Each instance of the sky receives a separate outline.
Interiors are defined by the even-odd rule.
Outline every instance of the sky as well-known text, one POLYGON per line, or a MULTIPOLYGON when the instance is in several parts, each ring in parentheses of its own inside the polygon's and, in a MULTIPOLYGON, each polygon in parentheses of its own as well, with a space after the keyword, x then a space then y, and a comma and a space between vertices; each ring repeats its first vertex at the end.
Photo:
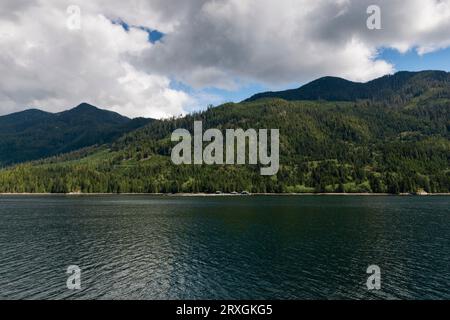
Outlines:
POLYGON ((132 117, 140 116, 158 118, 177 116, 229 101, 238 102, 258 92, 294 88, 323 76, 337 76, 356 81, 366 81, 402 70, 450 70, 450 0, 188 0, 3 0, 0 9, 0 115, 33 108, 56 112, 72 108, 80 103, 85 102, 132 117))

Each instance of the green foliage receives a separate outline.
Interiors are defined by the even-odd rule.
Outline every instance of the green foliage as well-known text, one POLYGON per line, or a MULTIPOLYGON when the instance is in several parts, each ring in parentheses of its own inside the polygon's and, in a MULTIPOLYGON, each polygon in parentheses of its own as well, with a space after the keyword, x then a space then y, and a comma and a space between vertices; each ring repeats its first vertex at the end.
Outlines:
POLYGON ((297 89, 275 92, 267 92, 256 94, 245 101, 254 101, 263 98, 279 98, 290 101, 307 100, 348 101, 367 100, 399 105, 409 102, 415 102, 427 99, 438 99, 442 98, 446 99, 450 98, 450 73, 442 71, 433 71, 411 72, 402 71, 393 75, 389 75, 364 83, 353 82, 341 78, 331 77, 324 77, 311 82, 297 89))
POLYGON ((82 104, 74 109, 54 114, 33 109, 0 117, 0 166, 38 159, 68 152, 92 145, 108 143, 113 141, 128 132, 132 131, 149 123, 151 119, 130 119, 113 112, 99 109, 87 104, 82 104))
POLYGON ((441 98, 434 103, 431 99, 419 100, 402 105, 384 101, 334 102, 314 101, 289 101, 278 99, 267 99, 236 104, 227 104, 183 117, 153 122, 144 127, 125 135, 113 143, 100 147, 94 147, 36 162, 17 165, 0 171, 0 192, 79 192, 140 193, 217 192, 248 191, 253 193, 280 192, 387 192, 391 193, 414 192, 420 189, 432 192, 450 192, 450 178, 449 101, 441 98), (224 130, 228 128, 276 128, 280 130, 280 169, 277 175, 272 177, 260 176, 259 166, 245 165, 237 166, 175 165, 170 162, 170 153, 174 143, 170 143, 170 135, 176 128, 186 128, 192 132, 194 120, 202 120, 204 129, 217 128, 224 130))

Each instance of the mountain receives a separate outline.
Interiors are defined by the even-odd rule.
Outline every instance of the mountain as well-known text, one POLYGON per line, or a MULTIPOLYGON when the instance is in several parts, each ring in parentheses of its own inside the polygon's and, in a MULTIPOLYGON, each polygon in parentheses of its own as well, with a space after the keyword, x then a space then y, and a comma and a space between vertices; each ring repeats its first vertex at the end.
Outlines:
POLYGON ((110 142, 124 134, 149 123, 152 119, 130 119, 114 112, 100 109, 86 103, 82 103, 73 109, 58 113, 50 113, 34 109, 27 110, 0 117, 0 166, 10 165, 10 164, 43 158, 71 151, 96 144, 102 144, 110 142))
POLYGON ((433 71, 407 72, 403 71, 392 75, 387 75, 377 79, 364 83, 354 82, 335 77, 324 77, 311 82, 297 89, 275 92, 266 92, 257 94, 244 101, 247 102, 265 98, 278 98, 290 101, 299 100, 351 101, 361 100, 384 101, 391 103, 396 103, 408 101, 416 97, 422 96, 424 98, 450 98, 450 73, 442 71, 433 71))
MULTIPOLYGON (((284 99, 268 98, 240 103, 230 103, 180 118, 151 122, 143 127, 128 133, 110 143, 0 170, 0 192, 108 192, 112 193, 143 192, 226 192, 247 190, 254 193, 273 192, 357 192, 394 193, 424 191, 450 193, 450 99, 445 94, 449 89, 447 73, 424 72, 420 73, 404 73, 371 81, 369 92, 391 92, 389 98, 361 99, 360 85, 331 78, 319 79, 307 87, 310 101, 288 101, 284 99), (192 133, 194 120, 202 120, 204 129, 217 128, 223 131, 228 128, 278 128, 280 132, 280 169, 275 176, 261 176, 258 165, 174 165, 169 158, 174 144, 169 140, 174 129, 185 128, 192 133), (342 99, 356 99, 352 101, 319 101, 319 96, 337 99, 339 94, 342 99), (329 83, 341 89, 330 90, 329 83)), ((47 115, 30 110, 30 118, 41 118, 47 115)))

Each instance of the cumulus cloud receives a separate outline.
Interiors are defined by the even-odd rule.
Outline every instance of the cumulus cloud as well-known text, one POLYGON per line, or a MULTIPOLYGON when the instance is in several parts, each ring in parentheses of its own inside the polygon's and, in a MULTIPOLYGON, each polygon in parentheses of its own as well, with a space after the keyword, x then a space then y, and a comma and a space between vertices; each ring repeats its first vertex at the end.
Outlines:
POLYGON ((279 85, 284 83, 303 82, 325 75, 334 75, 360 81, 369 80, 394 71, 395 67, 387 62, 377 58, 380 48, 393 48, 403 53, 412 49, 422 54, 450 46, 450 35, 447 31, 450 26, 450 1, 446 0, 310 0, 227 0, 203 1, 199 10, 192 15, 179 18, 177 27, 173 33, 168 34, 163 44, 146 49, 144 54, 148 59, 146 64, 140 60, 140 67, 165 71, 196 87, 215 86, 226 89, 233 89, 233 79, 262 82, 268 85, 279 85), (366 11, 369 5, 378 5, 381 9, 382 30, 370 30, 365 26, 368 15, 366 11))
POLYGON ((293 83, 303 83, 324 75, 333 75, 360 81, 369 80, 394 71, 396 67, 377 57, 380 48, 393 48, 401 52, 415 50, 421 55, 450 46, 450 0, 192 0, 141 0, 121 1, 117 0, 69 1, 43 0, 2 0, 0 14, 0 115, 29 107, 37 107, 52 111, 66 109, 84 101, 131 116, 163 117, 182 114, 205 104, 206 97, 213 102, 221 99, 202 93, 205 88, 236 90, 247 83, 257 83, 277 87, 293 83), (382 30, 369 30, 366 26, 368 5, 377 5, 381 8, 382 30), (68 15, 65 9, 70 5, 79 5, 82 19, 81 30, 70 30, 66 27, 68 15), (137 26, 159 30, 165 34, 161 42, 149 43, 147 32, 137 26), (173 80, 194 88, 189 91, 173 87, 173 80), (128 31, 113 21, 123 21, 132 26, 128 31))
POLYGON ((139 57, 143 50, 152 46, 148 39, 148 33, 138 28, 131 28, 127 31, 120 25, 114 24, 106 16, 99 13, 93 8, 85 12, 82 5, 81 29, 75 30, 67 28, 67 5, 51 1, 37 1, 29 4, 11 2, 6 6, 13 15, 3 12, 0 21, 0 95, 0 112, 3 114, 30 107, 37 107, 50 111, 58 111, 72 107, 83 101, 119 112, 132 117, 143 116, 160 118, 183 113, 185 105, 192 102, 188 94, 170 88, 170 79, 165 75, 140 71, 129 63, 130 57, 139 57))

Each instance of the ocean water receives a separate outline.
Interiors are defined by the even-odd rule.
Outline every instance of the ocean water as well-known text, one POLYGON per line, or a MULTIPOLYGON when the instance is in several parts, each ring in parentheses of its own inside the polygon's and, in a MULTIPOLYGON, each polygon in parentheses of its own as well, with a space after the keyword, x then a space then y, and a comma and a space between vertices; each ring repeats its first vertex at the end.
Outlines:
POLYGON ((109 196, 0 196, 0 299, 450 299, 450 197, 326 196, 188 197, 134 195, 113 195, 109 196), (78 265, 81 270, 81 290, 69 290, 65 284, 69 276, 66 272, 69 265, 78 265), (378 265, 381 271, 381 290, 367 290, 368 265, 378 265))

